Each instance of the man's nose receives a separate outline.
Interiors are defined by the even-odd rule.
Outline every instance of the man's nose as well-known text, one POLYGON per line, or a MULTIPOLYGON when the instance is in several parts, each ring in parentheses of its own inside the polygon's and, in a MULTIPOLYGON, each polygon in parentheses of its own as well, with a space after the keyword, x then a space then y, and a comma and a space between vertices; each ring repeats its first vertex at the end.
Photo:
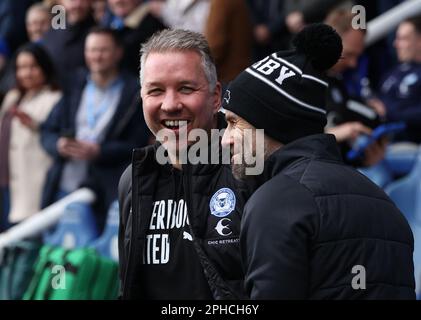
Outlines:
POLYGON ((161 105, 161 110, 168 113, 174 113, 180 111, 183 107, 182 103, 175 93, 167 92, 163 101, 161 105))
POLYGON ((226 148, 230 148, 230 147, 232 143, 231 130, 225 129, 223 136, 221 141, 222 147, 226 148))

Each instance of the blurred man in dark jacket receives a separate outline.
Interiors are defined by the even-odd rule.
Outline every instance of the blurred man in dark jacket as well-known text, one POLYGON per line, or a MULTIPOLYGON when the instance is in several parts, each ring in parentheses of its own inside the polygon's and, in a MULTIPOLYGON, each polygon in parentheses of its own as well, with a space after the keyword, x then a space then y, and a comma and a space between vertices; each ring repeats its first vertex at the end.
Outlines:
POLYGON ((139 52, 141 44, 151 37, 153 33, 166 27, 156 18, 150 14, 149 10, 148 3, 141 0, 108 0, 109 11, 104 20, 104 25, 116 30, 119 34, 123 42, 125 50, 124 58, 122 60, 122 66, 130 72, 138 76, 139 68, 139 52))
POLYGON ((65 86, 72 81, 71 77, 78 68, 85 66, 84 49, 85 39, 89 31, 95 24, 91 14, 91 0, 60 0, 60 4, 65 8, 66 12, 65 29, 51 28, 45 36, 42 43, 52 58, 58 72, 62 85, 65 86))

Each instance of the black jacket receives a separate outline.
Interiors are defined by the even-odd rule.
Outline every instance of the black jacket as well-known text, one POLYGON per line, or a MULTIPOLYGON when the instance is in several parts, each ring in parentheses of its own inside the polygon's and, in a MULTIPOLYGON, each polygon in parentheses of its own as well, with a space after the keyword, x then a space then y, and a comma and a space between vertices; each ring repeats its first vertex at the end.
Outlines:
MULTIPOLYGON (((142 44, 146 42, 154 33, 165 28, 161 21, 154 17, 151 13, 143 15, 139 15, 136 19, 132 20, 132 24, 130 27, 126 25, 116 30, 124 46, 124 56, 121 63, 124 69, 137 75, 139 74, 140 64, 139 53, 142 44)), ((113 28, 111 24, 114 16, 111 12, 107 12, 105 16, 103 25, 113 28)), ((144 7, 148 5, 142 3, 135 11, 139 9, 139 7, 144 7)))
MULTIPOLYGON (((109 204, 117 198, 117 187, 120 175, 130 162, 132 150, 136 147, 142 147, 148 143, 149 132, 143 119, 140 102, 138 96, 139 89, 137 79, 128 75, 123 75, 124 86, 122 94, 115 113, 107 128, 104 140, 100 146, 100 154, 97 159, 91 162, 88 169, 88 178, 84 184, 97 191, 97 208, 103 212, 108 208, 109 204)), ((76 117, 86 80, 87 72, 80 72, 75 78, 69 91, 54 108, 41 129, 41 141, 44 148, 54 159, 53 165, 48 173, 43 194, 42 203, 43 207, 50 205, 58 192, 59 184, 64 165, 66 160, 57 153, 57 141, 64 132, 75 132, 75 125, 76 117)), ((104 222, 100 220, 100 224, 104 222)))
MULTIPOLYGON (((248 193, 247 189, 237 185, 231 173, 230 167, 226 165, 183 165, 182 177, 185 199, 195 248, 207 279, 214 298, 219 299, 245 298, 239 246, 239 240, 240 222, 243 206, 248 193), (220 219, 210 213, 210 201, 213 195, 222 188, 229 188, 235 193, 236 203, 234 211, 228 216, 231 221, 229 226, 232 233, 227 236, 222 236, 216 232, 215 227, 220 219)), ((122 299, 135 299, 144 298, 146 289, 138 279, 142 269, 141 259, 144 250, 147 227, 150 222, 155 191, 160 170, 169 170, 155 160, 155 155, 158 144, 134 151, 132 163, 122 175, 119 186, 120 221, 119 236, 119 256, 122 299)))
POLYGON ((413 237, 407 221, 389 198, 374 184, 355 170, 343 164, 333 136, 321 134, 299 139, 277 150, 265 163, 264 174, 260 177, 262 184, 245 205, 240 239, 242 256, 245 268, 247 292, 255 299, 414 299, 413 237), (359 266, 364 266, 366 273, 366 289, 353 289, 352 283, 361 285, 363 275, 359 266))
POLYGON ((74 73, 78 68, 85 67, 85 58, 84 56, 85 40, 91 28, 95 26, 95 21, 90 15, 86 19, 74 25, 67 24, 65 29, 57 29, 51 28, 45 35, 41 42, 41 44, 46 50, 54 63, 60 82, 63 87, 72 86, 74 79, 74 73))

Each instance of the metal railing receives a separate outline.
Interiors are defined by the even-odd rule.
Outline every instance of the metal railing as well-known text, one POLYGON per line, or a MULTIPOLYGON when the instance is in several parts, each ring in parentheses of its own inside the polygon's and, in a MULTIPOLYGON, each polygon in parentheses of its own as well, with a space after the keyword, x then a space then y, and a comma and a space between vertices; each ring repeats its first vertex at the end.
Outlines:
POLYGON ((421 13, 421 0, 407 0, 381 15, 370 21, 367 25, 367 35, 365 41, 367 46, 368 46, 383 38, 393 31, 403 20, 407 18, 421 13))
POLYGON ((65 211, 66 206, 74 202, 93 203, 96 197, 93 191, 87 188, 82 188, 72 193, 44 209, 7 230, 6 232, 0 234, 0 252, 6 247, 26 238, 34 237, 56 224, 65 211))

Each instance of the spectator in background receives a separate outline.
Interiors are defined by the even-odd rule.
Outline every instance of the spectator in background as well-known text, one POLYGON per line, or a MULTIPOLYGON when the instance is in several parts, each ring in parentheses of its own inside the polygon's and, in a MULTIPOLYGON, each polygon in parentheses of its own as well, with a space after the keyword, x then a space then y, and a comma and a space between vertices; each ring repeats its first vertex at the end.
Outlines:
MULTIPOLYGON (((147 129, 142 119, 142 115, 138 97, 139 88, 137 79, 119 70, 119 63, 123 55, 123 50, 121 42, 113 30, 102 28, 97 28, 90 31, 86 39, 85 50, 85 55, 88 72, 81 72, 73 75, 73 81, 69 91, 56 106, 42 129, 42 144, 46 150, 54 159, 54 163, 49 172, 43 195, 43 208, 65 195, 74 191, 83 185, 88 185, 97 193, 96 213, 105 213, 112 201, 117 198, 117 186, 119 177, 131 159, 131 152, 134 147, 146 145, 148 137, 147 129)), ((102 228, 104 216, 98 215, 98 225, 102 228)))
POLYGON ((248 8, 244 0, 232 0, 228 1, 222 0, 210 0, 211 4, 205 34, 215 61, 219 80, 223 85, 232 80, 251 63, 252 49, 252 30, 250 16, 248 8))
POLYGON ((5 41, 10 51, 10 52, 14 52, 19 46, 27 41, 25 26, 25 16, 27 9, 37 0, 0 0, 0 40, 5 41))
MULTIPOLYGON (((3 203, 9 203, 9 190, 10 192, 10 213, 8 219, 9 223, 16 223, 39 211, 41 207, 41 194, 47 171, 52 163, 50 156, 45 152, 40 143, 40 127, 49 114, 53 107, 61 97, 61 93, 58 89, 52 61, 43 48, 36 44, 30 43, 19 49, 14 62, 14 67, 16 78, 16 87, 7 93, 0 110, 0 181, 3 203)), ((3 215, 2 221, 4 229, 6 217, 3 215)), ((3 207, 3 213, 7 213, 8 208, 3 207)))
POLYGON ((59 4, 63 5, 66 11, 66 25, 65 29, 56 29, 52 28, 45 36, 42 43, 49 53, 52 58, 59 73, 60 81, 67 86, 67 82, 77 68, 85 66, 84 55, 84 44, 86 36, 89 31, 95 23, 91 15, 91 0, 60 0, 59 4))
POLYGON ((105 18, 104 24, 107 26, 117 30, 123 42, 125 50, 125 54, 123 60, 123 67, 137 75, 139 70, 139 55, 140 45, 144 42, 156 31, 163 29, 164 25, 156 18, 149 13, 149 5, 140 0, 108 0, 110 12, 105 18))
POLYGON ((391 70, 382 81, 378 98, 371 100, 371 103, 376 110, 390 122, 399 121, 404 121, 407 125, 407 129, 403 134, 397 135, 397 141, 408 141, 417 143, 421 143, 421 15, 407 19, 399 24, 394 44, 400 64, 391 70))
POLYGON ((151 14, 158 18, 168 27, 174 29, 183 29, 203 33, 205 32, 207 18, 208 18, 210 7, 210 0, 152 0, 149 2, 151 14))
MULTIPOLYGON (((334 134, 340 146, 345 161, 346 155, 358 137, 363 134, 370 134, 373 128, 380 124, 379 117, 374 110, 358 99, 349 95, 343 81, 342 75, 344 71, 357 67, 358 59, 364 49, 365 30, 361 29, 354 29, 352 26, 352 20, 355 15, 348 10, 339 9, 332 12, 327 18, 325 22, 336 30, 342 38, 343 47, 342 58, 328 71, 329 79, 328 78, 329 86, 327 97, 327 113, 328 123, 325 132, 334 134)), ((356 166, 371 166, 376 164, 383 159, 386 146, 386 141, 382 140, 372 145, 367 151, 363 159, 350 163, 356 166)))
POLYGON ((291 34, 295 34, 299 32, 305 25, 311 23, 320 22, 324 20, 331 11, 340 6, 345 5, 350 9, 353 1, 345 0, 315 0, 311 1, 297 0, 285 0, 285 9, 286 15, 285 22, 287 27, 291 34))
POLYGON ((42 3, 36 3, 29 8, 26 15, 26 28, 29 40, 32 42, 36 42, 41 41, 45 34, 47 33, 51 26, 51 22, 52 16, 51 18, 50 8, 46 5, 42 3))
POLYGON ((97 24, 101 24, 106 14, 107 8, 107 0, 93 0, 92 3, 93 17, 97 24))
POLYGON ((272 53, 289 47, 289 31, 287 30, 284 17, 285 17, 284 7, 285 1, 277 0, 247 0, 251 13, 253 24, 254 52, 254 60, 257 61, 272 53))

